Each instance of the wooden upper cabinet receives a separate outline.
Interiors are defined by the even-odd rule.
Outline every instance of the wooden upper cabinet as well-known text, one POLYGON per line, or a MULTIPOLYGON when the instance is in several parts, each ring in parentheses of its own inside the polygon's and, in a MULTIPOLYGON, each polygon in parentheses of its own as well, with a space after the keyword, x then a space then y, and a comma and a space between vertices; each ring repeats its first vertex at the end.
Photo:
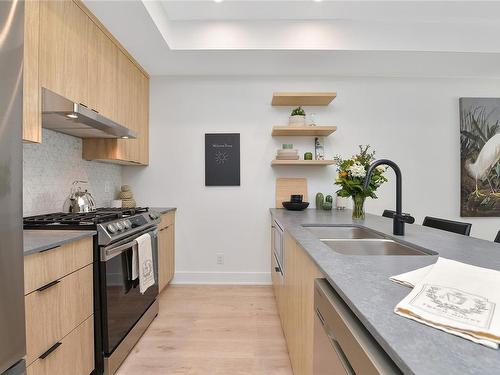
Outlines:
POLYGON ((41 142, 42 112, 41 91, 43 87, 51 90, 73 101, 83 104, 116 122, 137 132, 137 139, 83 139, 83 157, 88 160, 97 160, 134 165, 147 165, 149 160, 149 78, 147 74, 80 0, 67 0, 51 1, 34 0, 25 2, 26 12, 25 26, 24 67, 23 140, 33 142, 41 142))
POLYGON ((39 85, 39 38, 40 16, 40 3, 37 1, 25 1, 24 47, 23 72, 23 141, 39 143, 42 141, 41 124, 41 105, 39 85))
POLYGON ((91 88, 89 91, 89 106, 96 111, 105 116, 113 120, 118 121, 119 111, 118 113, 119 104, 117 100, 117 94, 118 77, 117 70, 119 49, 113 42, 98 26, 91 22, 89 33, 89 56, 88 81, 91 88))
POLYGON ((137 133, 137 139, 84 139, 83 144, 83 157, 88 160, 94 160, 109 161, 122 164, 137 165, 147 165, 149 161, 149 79, 130 59, 126 54, 118 49, 116 68, 116 85, 115 94, 117 110, 113 120, 137 133))
POLYGON ((39 60, 40 86, 47 88, 67 98, 88 106, 88 96, 89 90, 88 81, 89 31, 91 22, 87 15, 72 1, 40 1, 40 41, 39 60))
POLYGON ((140 81, 139 90, 139 109, 138 113, 139 139, 140 142, 139 147, 140 154, 139 155, 139 162, 144 165, 149 165, 149 94, 149 78, 141 73, 139 76, 140 81))

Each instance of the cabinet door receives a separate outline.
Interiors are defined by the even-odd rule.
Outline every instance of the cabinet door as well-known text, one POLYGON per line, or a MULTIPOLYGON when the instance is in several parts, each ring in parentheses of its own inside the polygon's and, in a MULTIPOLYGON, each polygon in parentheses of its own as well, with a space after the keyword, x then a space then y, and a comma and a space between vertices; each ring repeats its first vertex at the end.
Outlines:
MULTIPOLYGON (((138 133, 137 119, 138 105, 137 100, 139 96, 138 90, 139 86, 139 80, 136 71, 139 71, 132 62, 123 52, 119 51, 118 56, 118 68, 117 97, 118 107, 120 110, 117 114, 117 119, 119 123, 138 133)), ((118 159, 139 163, 139 156, 138 139, 118 139, 118 159)))
POLYGON ((94 331, 93 316, 91 316, 79 326, 61 340, 59 346, 46 357, 38 359, 27 368, 27 375, 89 375, 94 369, 94 331))
POLYGON ((283 299, 283 313, 282 322, 293 371, 296 375, 309 375, 313 373, 313 358, 314 306, 314 280, 323 276, 311 259, 305 252, 289 234, 285 231, 285 251, 284 255, 285 271, 285 278, 283 292, 280 297, 283 299))
POLYGON ((40 16, 40 1, 25 1, 24 47, 23 76, 23 140, 26 141, 39 143, 42 141, 41 126, 41 105, 39 83, 39 38, 40 16))
POLYGON ((167 252, 167 270, 166 279, 167 285, 171 281, 174 275, 175 271, 175 224, 171 224, 173 225, 168 226, 166 231, 167 233, 167 248, 166 246, 167 252))
POLYGON ((93 265, 88 266, 57 281, 57 284, 35 292, 31 293, 25 297, 26 321, 26 347, 27 351, 26 362, 30 364, 46 351, 56 342, 65 336, 93 313, 93 265))
POLYGON ((160 292, 164 289, 168 282, 167 280, 168 276, 167 277, 168 271, 168 233, 167 231, 168 227, 163 227, 165 228, 160 229, 158 235, 158 266, 159 290, 160 292))
POLYGON ((118 83, 117 77, 118 55, 118 48, 106 34, 96 25, 90 21, 89 42, 89 83, 93 90, 89 90, 89 103, 90 107, 105 116, 116 121, 118 109, 117 97, 118 83))
POLYGON ((137 99, 138 107, 138 114, 139 158, 139 162, 143 165, 149 165, 149 78, 137 70, 139 82, 139 91, 138 89, 139 96, 137 99))
POLYGON ((71 0, 61 1, 40 1, 40 48, 39 52, 40 72, 40 85, 72 100, 88 106, 88 33, 91 21, 85 13, 71 0))

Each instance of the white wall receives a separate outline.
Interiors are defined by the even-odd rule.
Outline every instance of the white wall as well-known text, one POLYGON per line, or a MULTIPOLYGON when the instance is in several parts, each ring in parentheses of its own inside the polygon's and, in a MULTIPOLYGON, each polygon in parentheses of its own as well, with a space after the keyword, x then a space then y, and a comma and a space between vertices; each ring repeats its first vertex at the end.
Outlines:
POLYGON ((43 129, 41 144, 23 144, 23 212, 24 216, 49 213, 62 211, 65 200, 69 195, 72 182, 76 180, 84 180, 89 182, 88 189, 92 194, 98 207, 109 206, 111 200, 115 198, 121 184, 122 166, 82 160, 82 139, 49 130, 43 129))
MULTIPOLYGON (((335 167, 289 167, 271 168, 270 163, 281 143, 296 143, 301 153, 313 149, 311 139, 271 138, 272 125, 286 124, 289 108, 271 107, 270 102, 273 91, 337 91, 338 98, 328 107, 311 109, 316 115, 318 123, 339 125, 338 131, 326 140, 326 155, 332 156, 338 153, 347 157, 355 153, 359 144, 371 144, 377 151, 377 156, 396 160, 403 172, 403 208, 420 222, 426 214, 459 220, 459 125, 458 96, 500 97, 499 80, 455 79, 355 78, 285 78, 247 77, 177 78, 153 77, 151 87, 151 165, 147 168, 124 167, 123 181, 133 186, 139 204, 178 206, 176 232, 176 282, 268 282, 270 221, 268 208, 273 206, 275 179, 282 176, 307 177, 309 182, 309 198, 312 203, 316 192, 332 193, 335 167), (206 132, 241 132, 241 187, 204 187, 204 136, 206 132), (225 265, 216 265, 217 252, 225 253, 225 265)), ((473 224, 472 236, 493 239, 500 227, 500 218, 471 219, 465 218, 473 224)), ((379 190, 380 199, 367 202, 367 211, 379 214, 385 208, 394 208, 394 180, 379 190)))

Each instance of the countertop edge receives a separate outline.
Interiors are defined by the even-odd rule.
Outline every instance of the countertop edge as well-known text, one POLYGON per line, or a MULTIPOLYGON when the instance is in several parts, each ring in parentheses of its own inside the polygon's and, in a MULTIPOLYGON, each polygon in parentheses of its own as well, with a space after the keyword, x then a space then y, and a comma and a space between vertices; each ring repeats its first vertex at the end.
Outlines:
POLYGON ((171 212, 173 212, 177 211, 177 207, 149 207, 150 209, 159 213, 163 215, 164 214, 171 212))

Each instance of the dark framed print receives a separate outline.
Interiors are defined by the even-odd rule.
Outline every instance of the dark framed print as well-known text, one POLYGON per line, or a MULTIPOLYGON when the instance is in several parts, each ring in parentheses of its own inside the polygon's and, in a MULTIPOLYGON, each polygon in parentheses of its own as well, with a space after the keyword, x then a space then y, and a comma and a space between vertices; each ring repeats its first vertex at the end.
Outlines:
POLYGON ((240 133, 212 133, 210 134, 205 134, 205 186, 240 186, 240 133))

